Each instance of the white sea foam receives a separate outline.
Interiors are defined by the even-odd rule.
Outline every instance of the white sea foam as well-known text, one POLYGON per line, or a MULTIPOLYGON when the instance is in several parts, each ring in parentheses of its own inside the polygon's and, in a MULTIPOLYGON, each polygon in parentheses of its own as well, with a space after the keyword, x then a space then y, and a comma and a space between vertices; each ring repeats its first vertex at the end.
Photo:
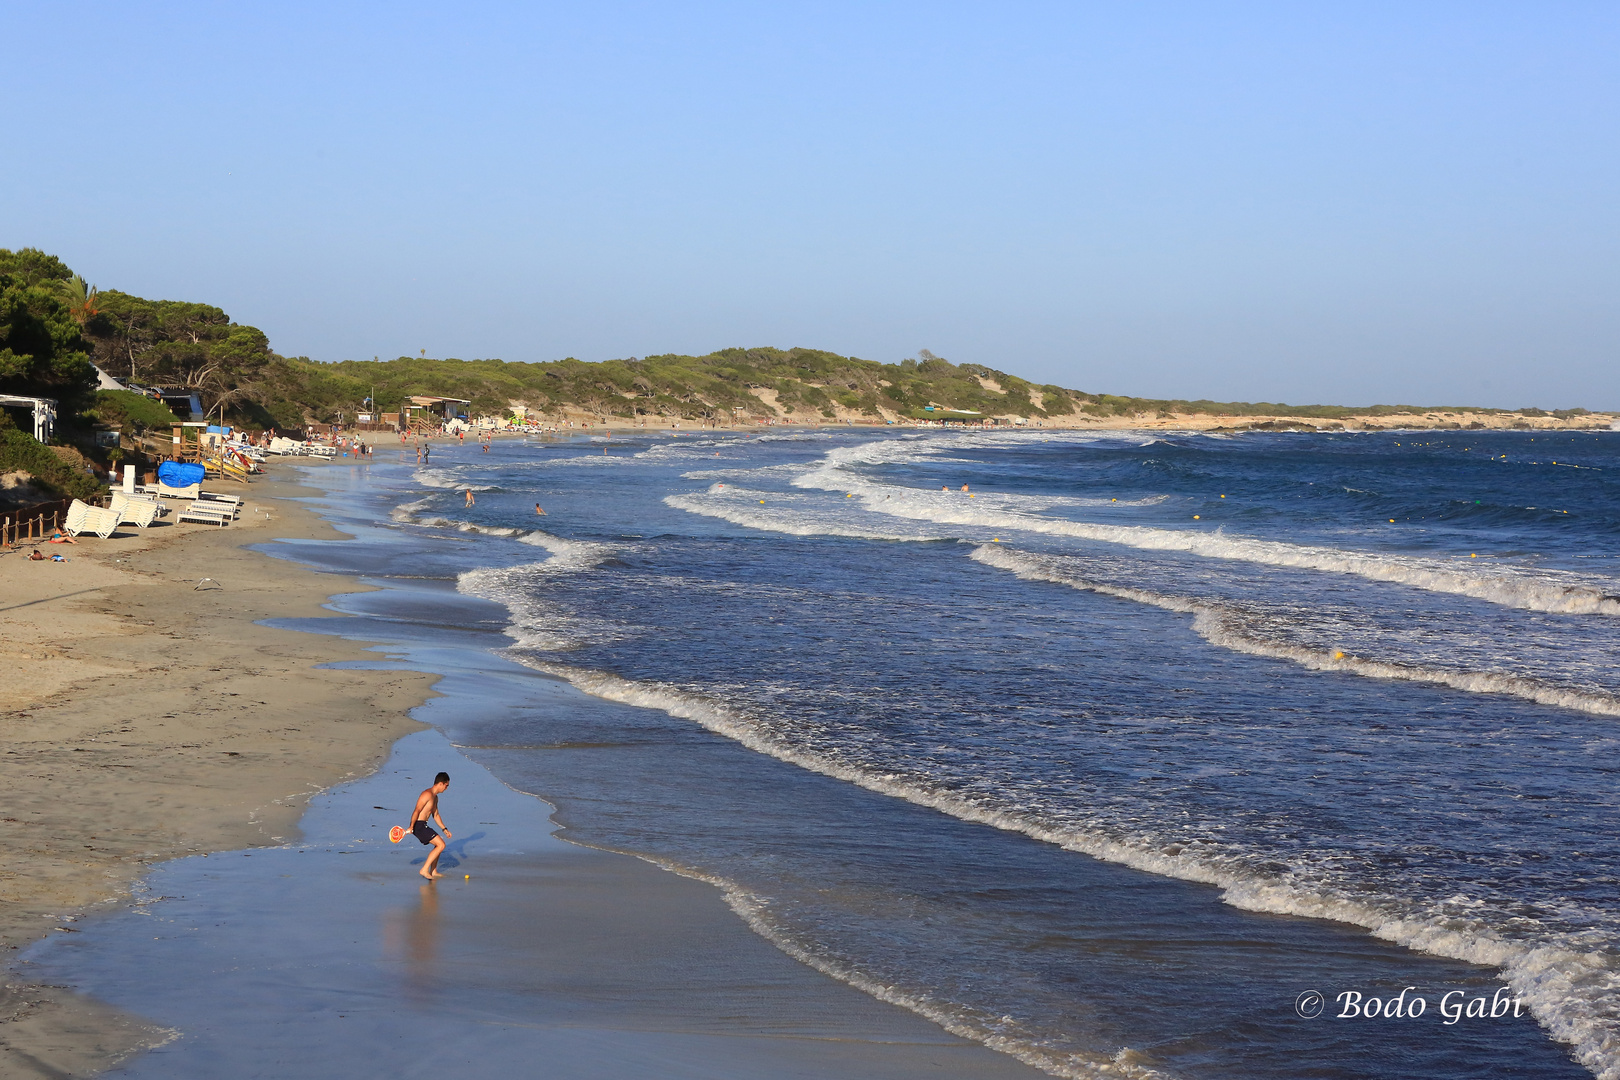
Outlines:
POLYGON ((544 579, 588 571, 612 556, 615 549, 606 544, 566 539, 535 529, 518 536, 520 542, 540 547, 551 553, 546 560, 509 567, 483 567, 462 572, 456 581, 459 592, 504 604, 512 616, 506 632, 519 647, 561 651, 576 648, 588 640, 603 641, 618 636, 616 631, 602 622, 584 620, 547 602, 543 596, 544 579))
POLYGON ((922 529, 908 529, 902 525, 882 532, 857 521, 834 519, 825 513, 793 506, 789 497, 737 488, 698 494, 666 496, 662 502, 671 507, 758 530, 796 536, 841 536, 883 540, 910 541, 930 541, 948 538, 937 533, 922 529), (763 503, 757 497, 762 494, 768 494, 763 503))
POLYGON ((1137 1054, 1127 1047, 1107 1056, 1052 1050, 1012 1019, 958 1003, 941 1001, 925 992, 900 988, 870 977, 854 965, 804 946, 770 918, 768 903, 728 881, 656 860, 650 860, 678 873, 719 886, 729 907, 755 932, 798 961, 881 1000, 924 1016, 955 1036, 974 1040, 1052 1075, 1073 1080, 1174 1080, 1169 1074, 1131 1061, 1137 1054))
POLYGON ((413 474, 413 479, 423 487, 452 490, 494 491, 493 485, 480 484, 467 482, 456 473, 445 469, 425 467, 416 470, 413 474))
POLYGON ((1022 496, 933 492, 869 482, 848 466, 897 460, 881 443, 832 450, 821 465, 792 481, 796 486, 856 494, 865 510, 932 523, 1008 531, 1014 530, 1117 544, 1145 550, 1182 552, 1203 557, 1351 575, 1437 592, 1462 595, 1504 606, 1554 613, 1620 615, 1620 582, 1607 578, 1511 567, 1465 568, 1444 560, 1347 550, 1231 536, 1222 531, 1184 530, 1096 523, 1038 516, 1030 511, 1044 508, 1022 496))
POLYGON ((420 512, 435 500, 435 496, 429 496, 410 502, 401 504, 389 512, 391 520, 403 523, 415 523, 420 512))
MULTIPOLYGON (((1393 898, 1339 895, 1300 878, 1269 875, 1256 869, 1240 854, 1209 847, 1197 852, 1130 837, 1048 823, 1034 813, 1000 808, 990 802, 935 788, 920 779, 834 759, 797 746, 769 732, 738 711, 712 699, 660 683, 632 681, 607 673, 539 660, 514 650, 513 657, 603 699, 662 711, 733 739, 753 750, 813 771, 974 822, 1015 832, 1083 854, 1153 874, 1220 887, 1223 901, 1241 909, 1333 920, 1363 927, 1378 937, 1420 951, 1497 969, 1552 1037, 1569 1044, 1578 1060, 1601 1080, 1620 1080, 1620 973, 1603 951, 1557 940, 1541 942, 1513 940, 1481 922, 1438 911, 1414 911, 1393 898)), ((898 993, 888 999, 924 1013, 927 1005, 898 993)), ((1060 1071, 1059 1063, 1023 1059, 1059 1075, 1100 1075, 1060 1071)), ((998 1048, 1022 1056, 1010 1045, 998 1048)))
POLYGON ((1610 695, 1583 691, 1532 678, 1494 672, 1471 671, 1374 659, 1270 640, 1244 629, 1241 612, 1221 604, 1089 580, 1074 573, 1069 559, 1028 554, 996 544, 978 546, 970 557, 983 564, 1006 570, 1025 580, 1045 581, 1193 615, 1193 629, 1212 644, 1247 654, 1289 660, 1313 670, 1345 672, 1373 678, 1394 679, 1447 686, 1464 691, 1509 695, 1542 704, 1569 708, 1600 716, 1620 716, 1620 700, 1610 695))

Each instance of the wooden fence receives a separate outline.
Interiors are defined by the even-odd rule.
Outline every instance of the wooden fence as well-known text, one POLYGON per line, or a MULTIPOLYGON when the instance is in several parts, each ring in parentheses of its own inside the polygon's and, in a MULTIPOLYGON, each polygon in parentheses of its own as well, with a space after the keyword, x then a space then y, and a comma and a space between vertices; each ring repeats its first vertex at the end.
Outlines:
POLYGON ((10 546, 29 539, 43 539, 60 526, 73 499, 69 498, 0 513, 0 546, 10 546))

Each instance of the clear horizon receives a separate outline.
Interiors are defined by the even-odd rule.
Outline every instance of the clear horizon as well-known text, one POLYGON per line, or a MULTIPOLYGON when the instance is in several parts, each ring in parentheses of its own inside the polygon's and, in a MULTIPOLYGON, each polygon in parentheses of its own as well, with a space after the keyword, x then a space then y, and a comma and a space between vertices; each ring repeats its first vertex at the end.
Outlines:
POLYGON ((1092 392, 1211 400, 1618 408, 1620 323, 1619 10, 1575 4, 1430 4, 1306 10, 1279 4, 1111 8, 1100 5, 497 5, 460 13, 413 5, 222 10, 198 5, 20 8, 11 12, 12 166, 0 180, 0 247, 50 250, 99 287, 214 304, 267 332, 276 351, 328 361, 409 355, 596 360, 743 345, 808 346, 890 363, 922 350, 1092 392))

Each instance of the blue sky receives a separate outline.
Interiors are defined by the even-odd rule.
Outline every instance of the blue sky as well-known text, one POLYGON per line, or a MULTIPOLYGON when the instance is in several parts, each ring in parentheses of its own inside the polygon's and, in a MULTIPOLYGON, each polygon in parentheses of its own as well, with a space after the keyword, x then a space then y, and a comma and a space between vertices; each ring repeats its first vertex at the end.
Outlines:
POLYGON ((1256 400, 1620 407, 1620 6, 1541 2, 1510 4, 791 4, 253 5, 33 4, 8 7, 6 167, 0 171, 0 246, 53 250, 101 288, 214 303, 267 331, 278 351, 326 360, 403 355, 592 360, 743 345, 811 346, 891 362, 921 349, 1095 392, 1256 400))

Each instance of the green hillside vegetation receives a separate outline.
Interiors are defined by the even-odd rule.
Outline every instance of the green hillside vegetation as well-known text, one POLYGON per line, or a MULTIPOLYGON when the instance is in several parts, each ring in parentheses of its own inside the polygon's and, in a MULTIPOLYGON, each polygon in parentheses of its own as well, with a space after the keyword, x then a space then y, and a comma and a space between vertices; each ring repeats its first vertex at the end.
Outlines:
MULTIPOLYGON (((1466 407, 1383 405, 1366 408, 1128 397, 1033 383, 1006 372, 975 364, 956 365, 925 350, 916 358, 885 364, 813 349, 731 348, 700 356, 672 354, 589 363, 574 359, 537 363, 400 357, 396 360, 317 363, 304 358, 274 359, 266 366, 257 399, 264 419, 289 428, 301 420, 331 421, 340 413, 351 416, 374 391, 378 410, 393 413, 410 394, 470 399, 474 414, 501 415, 514 403, 547 412, 573 407, 601 417, 729 418, 736 409, 743 415, 776 415, 762 398, 773 398, 777 410, 791 420, 827 420, 842 410, 876 421, 886 416, 951 420, 948 409, 991 416, 1035 418, 1083 414, 1095 417, 1149 417, 1196 413, 1233 418, 1268 416, 1337 420, 1352 416, 1385 416, 1464 411, 1466 407)), ((1585 410, 1563 410, 1558 416, 1578 415, 1585 410)))
MULTIPOLYGON (((116 291, 98 292, 57 258, 35 249, 0 250, 0 391, 54 397, 62 401, 64 430, 98 420, 129 432, 171 423, 166 409, 136 394, 95 390, 92 357, 105 371, 138 383, 195 390, 207 411, 251 428, 295 429, 354 417, 374 395, 376 412, 394 412, 413 394, 469 399, 475 415, 505 415, 515 404, 558 417, 566 410, 608 418, 728 419, 780 416, 797 421, 903 418, 1046 417, 1147 418, 1196 413, 1236 419, 1265 416, 1320 420, 1464 411, 1464 407, 1377 406, 1365 408, 1127 397, 1040 384, 983 365, 952 363, 923 349, 915 358, 887 364, 810 348, 727 348, 701 356, 670 354, 590 363, 571 358, 538 363, 416 358, 328 363, 276 355, 263 332, 206 303, 148 299, 116 291)), ((1552 414, 1564 418, 1584 412, 1578 408, 1552 414)))
POLYGON ((135 434, 150 430, 165 431, 179 419, 165 404, 144 395, 125 390, 98 390, 95 395, 94 407, 85 414, 125 434, 135 434))
MULTIPOLYGON (((102 491, 103 487, 93 476, 64 460, 55 450, 40 443, 27 432, 19 430, 4 411, 0 411, 0 473, 22 472, 32 477, 34 485, 57 497, 90 498, 102 491)), ((73 454, 73 450, 64 450, 66 454, 73 454)))
POLYGON ((572 359, 540 363, 409 358, 317 364, 302 358, 272 361, 265 375, 261 404, 282 424, 294 421, 293 407, 315 419, 328 419, 340 409, 353 414, 357 403, 374 394, 380 411, 395 411, 412 394, 468 398, 475 413, 502 414, 514 403, 547 412, 571 406, 603 417, 729 418, 736 409, 747 415, 774 415, 776 410, 796 420, 831 419, 839 408, 881 420, 881 408, 900 415, 933 403, 997 414, 1046 415, 1031 399, 1030 390, 1043 391, 1047 410, 1057 402, 1071 407, 1073 393, 1055 386, 1036 386, 1008 374, 974 366, 960 367, 932 355, 895 364, 884 364, 812 349, 730 348, 700 357, 672 354, 590 363, 572 359), (995 380, 1005 392, 986 390, 975 375, 995 380), (774 411, 755 390, 775 399, 774 411))

